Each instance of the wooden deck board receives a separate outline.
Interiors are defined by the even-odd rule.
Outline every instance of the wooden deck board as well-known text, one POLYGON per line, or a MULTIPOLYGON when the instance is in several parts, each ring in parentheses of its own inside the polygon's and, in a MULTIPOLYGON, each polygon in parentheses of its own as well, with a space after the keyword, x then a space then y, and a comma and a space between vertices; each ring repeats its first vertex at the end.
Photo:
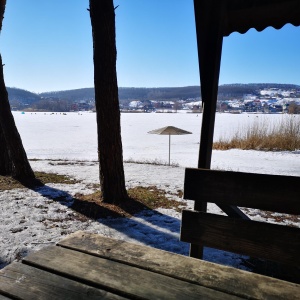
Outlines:
POLYGON ((23 261, 27 264, 44 269, 65 276, 89 285, 99 288, 105 287, 109 291, 131 298, 156 299, 225 299, 241 299, 241 298, 201 286, 144 270, 126 265, 116 262, 60 247, 52 246, 43 249, 27 257, 23 261))
POLYGON ((99 235, 81 232, 77 232, 63 240, 56 246, 50 246, 31 254, 23 259, 22 263, 16 262, 9 265, 0 271, 0 300, 17 299, 30 300, 40 299, 44 300, 61 299, 182 299, 285 299, 293 300, 299 299, 300 285, 287 282, 203 261, 148 247, 108 238, 99 235))
MULTIPOLYGON (((13 297, 18 297, 25 300, 58 299, 66 300, 89 299, 109 299, 120 300, 124 298, 102 290, 97 289, 51 273, 20 263, 13 263, 0 272, 0 292, 13 297)), ((6 300, 10 298, 2 298, 6 300)))
POLYGON ((155 272, 184 280, 188 282, 195 283, 211 288, 226 292, 230 291, 237 296, 244 297, 251 297, 255 299, 299 299, 299 285, 248 272, 195 259, 148 247, 128 243, 123 241, 115 240, 98 235, 84 232, 76 232, 57 244, 70 249, 75 249, 82 252, 117 261, 121 261, 128 264, 155 272))

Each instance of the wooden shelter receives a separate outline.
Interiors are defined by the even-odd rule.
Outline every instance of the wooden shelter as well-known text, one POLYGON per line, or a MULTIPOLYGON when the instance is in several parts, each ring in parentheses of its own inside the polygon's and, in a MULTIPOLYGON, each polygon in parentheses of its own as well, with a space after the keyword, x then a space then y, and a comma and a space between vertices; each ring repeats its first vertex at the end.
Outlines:
POLYGON ((286 24, 290 23, 296 26, 300 26, 300 0, 194 0, 194 6, 197 37, 202 99, 204 105, 203 118, 198 168, 209 168, 210 166, 215 113, 216 107, 220 66, 222 50, 223 37, 229 35, 233 32, 245 33, 251 28, 261 31, 269 26, 279 29, 286 24))
MULTIPOLYGON (((269 26, 279 29, 286 24, 290 23, 296 26, 300 26, 300 0, 194 0, 194 7, 198 48, 198 52, 202 99, 203 105, 203 114, 200 145, 199 153, 198 168, 210 169, 212 150, 216 106, 217 102, 218 86, 222 48, 223 37, 230 35, 234 31, 241 33, 245 33, 252 28, 261 31, 269 26)), ((224 205, 221 208, 226 214, 232 217, 245 219, 247 218, 236 206, 224 205)), ((197 201, 195 204, 195 210, 202 211, 206 211, 207 203, 203 201, 197 201)), ((191 256, 201 256, 202 249, 195 245, 191 246, 191 256)))

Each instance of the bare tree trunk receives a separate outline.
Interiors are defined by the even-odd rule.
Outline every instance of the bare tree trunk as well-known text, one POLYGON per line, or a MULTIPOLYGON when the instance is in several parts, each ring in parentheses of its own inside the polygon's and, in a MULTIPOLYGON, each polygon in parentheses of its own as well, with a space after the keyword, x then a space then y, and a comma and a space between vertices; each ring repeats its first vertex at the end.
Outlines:
MULTIPOLYGON (((10 166, 8 162, 9 160, 8 151, 2 130, 2 128, 0 125, 0 175, 6 175, 11 174, 11 170, 10 166)), ((1 33, 4 15, 6 0, 0 0, 0 31, 1 33)), ((2 64, 1 62, 1 67, 3 68, 2 64)), ((0 100, 2 98, 1 96, 0 100)), ((3 75, 3 70, 2 73, 3 75)))
MULTIPOLYGON (((10 106, 8 98, 8 94, 5 86, 2 59, 0 54, 0 152, 0 175, 10 175, 19 180, 27 184, 29 184, 35 180, 35 177, 33 172, 28 161, 25 151, 23 147, 22 141, 15 124, 13 116, 11 112, 10 106)), ((1 32, 5 8, 6 0, 0 0, 0 30, 1 32)))
POLYGON ((6 141, 5 141, 1 126, 0 127, 0 175, 4 176, 12 174, 11 164, 9 163, 9 159, 8 150, 6 146, 6 141))
POLYGON ((98 142, 98 153, 100 173, 100 184, 104 202, 117 204, 127 199, 128 197, 125 185, 125 180, 123 162, 119 104, 118 95, 118 89, 116 69, 116 52, 115 29, 115 16, 113 0, 90 0, 90 14, 93 34, 94 68, 95 100, 97 116, 98 142))
POLYGON ((5 8, 6 4, 6 0, 0 0, 0 33, 2 29, 2 24, 4 16, 5 8))

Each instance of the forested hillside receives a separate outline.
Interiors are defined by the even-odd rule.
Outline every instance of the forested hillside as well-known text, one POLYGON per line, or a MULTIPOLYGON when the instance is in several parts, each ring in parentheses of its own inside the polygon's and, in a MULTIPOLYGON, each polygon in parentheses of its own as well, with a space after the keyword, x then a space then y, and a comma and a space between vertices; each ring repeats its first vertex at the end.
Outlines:
MULTIPOLYGON (((120 101, 127 100, 178 100, 182 99, 197 98, 202 94, 199 86, 188 86, 186 87, 171 87, 149 88, 137 88, 131 87, 129 88, 119 87, 119 97, 120 101)), ((256 83, 252 84, 228 84, 219 86, 219 97, 226 98, 241 97, 245 94, 255 94, 260 90, 266 88, 295 89, 299 89, 300 85, 268 83, 256 83)), ((94 99, 94 88, 85 88, 76 90, 62 91, 43 93, 39 96, 46 97, 57 97, 63 99, 76 101, 77 100, 87 100, 94 99)))
MULTIPOLYGON (((33 108, 37 109, 45 104, 57 107, 66 107, 81 101, 94 101, 94 88, 86 88, 70 90, 48 92, 37 94, 21 89, 7 87, 9 98, 12 107, 18 109, 29 108, 33 108)), ((119 87, 119 98, 121 103, 122 103, 134 100, 157 100, 162 101, 187 99, 201 97, 200 86, 190 86, 186 87, 176 87, 154 88, 129 88, 119 87)), ((261 90, 265 88, 278 88, 284 90, 296 89, 300 91, 300 86, 289 84, 255 83, 253 84, 229 84, 219 86, 219 99, 222 100, 244 97, 242 96, 246 94, 257 94, 261 90)))
POLYGON ((34 102, 38 101, 41 99, 40 95, 22 89, 14 88, 7 87, 8 94, 10 102, 15 101, 19 101, 23 103, 27 103, 30 104, 34 102))

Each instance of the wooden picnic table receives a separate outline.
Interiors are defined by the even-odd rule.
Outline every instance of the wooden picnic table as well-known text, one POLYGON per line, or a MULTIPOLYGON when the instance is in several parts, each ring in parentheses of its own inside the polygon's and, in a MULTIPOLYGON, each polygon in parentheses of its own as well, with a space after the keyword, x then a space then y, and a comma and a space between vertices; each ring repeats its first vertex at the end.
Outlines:
POLYGON ((113 239, 99 235, 79 231, 64 239, 55 246, 46 247, 26 257, 20 262, 14 262, 0 271, 0 299, 112 299, 235 299, 300 299, 300 285, 200 260, 144 246, 113 239))

